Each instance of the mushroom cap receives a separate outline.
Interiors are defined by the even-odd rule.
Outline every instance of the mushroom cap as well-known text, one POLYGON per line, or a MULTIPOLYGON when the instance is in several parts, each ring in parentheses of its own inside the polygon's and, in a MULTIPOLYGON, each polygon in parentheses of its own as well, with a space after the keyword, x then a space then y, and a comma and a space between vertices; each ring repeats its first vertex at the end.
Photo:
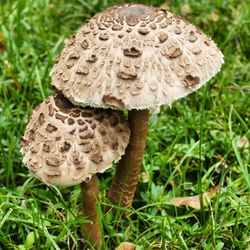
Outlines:
POLYGON ((93 174, 101 173, 112 166, 112 162, 118 161, 124 153, 129 140, 130 132, 128 125, 121 111, 75 107, 65 98, 58 94, 49 97, 33 111, 28 124, 25 130, 24 136, 21 140, 21 151, 24 155, 23 162, 36 177, 47 184, 68 185, 73 185, 90 179, 93 174))
POLYGON ((181 17, 161 9, 138 4, 126 4, 111 7, 93 17, 73 35, 69 39, 51 72, 53 86, 62 91, 69 100, 76 105, 120 109, 143 109, 154 108, 164 104, 170 105, 174 101, 189 94, 202 86, 219 71, 223 61, 223 55, 212 40, 196 27, 181 17))

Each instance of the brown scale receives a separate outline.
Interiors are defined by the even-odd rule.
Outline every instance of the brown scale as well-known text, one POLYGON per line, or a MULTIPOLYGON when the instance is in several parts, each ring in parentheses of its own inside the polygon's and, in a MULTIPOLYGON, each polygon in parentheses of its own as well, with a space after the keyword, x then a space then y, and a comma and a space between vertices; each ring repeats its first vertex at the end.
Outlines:
POLYGON ((198 84, 200 83, 200 78, 198 76, 186 75, 183 80, 185 85, 185 86, 189 87, 193 87, 198 84))
POLYGON ((49 116, 51 116, 51 118, 54 114, 54 109, 52 105, 53 104, 49 104, 48 108, 49 110, 49 116))
POLYGON ((130 90, 129 88, 131 95, 136 96, 134 95, 139 95, 141 93, 141 89, 136 87, 136 86, 134 83, 131 87, 130 85, 130 90))
POLYGON ((93 112, 90 110, 85 110, 87 111, 82 111, 81 114, 81 116, 85 118, 88 117, 92 117, 93 116, 93 112))
POLYGON ((152 30, 155 30, 157 27, 155 23, 150 23, 149 25, 152 30))
POLYGON ((105 33, 100 34, 99 37, 100 40, 105 41, 109 39, 109 37, 108 33, 105 32, 105 33))
POLYGON ((64 141, 63 145, 60 147, 60 152, 65 153, 63 152, 68 152, 70 150, 71 146, 72 145, 68 142, 64 141))
POLYGON ((104 22, 103 25, 108 28, 112 25, 108 22, 104 22))
POLYGON ((81 133, 87 130, 88 128, 88 126, 86 125, 77 131, 79 131, 79 133, 81 133))
POLYGON ((94 54, 93 54, 85 61, 91 63, 95 63, 98 59, 96 55, 94 54))
POLYGON ((76 61, 80 58, 80 54, 76 52, 74 52, 69 55, 67 60, 66 61, 66 65, 69 69, 70 68, 74 65, 75 65, 76 61))
POLYGON ((39 126, 40 125, 42 125, 45 121, 45 117, 44 113, 40 113, 38 119, 39 126))
POLYGON ((76 118, 79 117, 80 117, 81 113, 81 110, 76 108, 75 109, 71 109, 70 115, 71 115, 76 118))
POLYGON ((26 149, 29 145, 29 141, 25 139, 22 137, 20 141, 20 145, 24 148, 26 149))
POLYGON ((205 38, 204 41, 205 45, 210 46, 211 42, 211 39, 209 38, 205 38))
POLYGON ((84 125, 85 123, 86 122, 82 119, 77 119, 77 124, 80 125, 84 125))
POLYGON ((90 127, 94 130, 94 128, 95 130, 97 126, 94 122, 90 127))
POLYGON ((51 133, 57 131, 57 127, 49 123, 46 128, 46 132, 51 133))
POLYGON ((85 40, 81 41, 80 46, 85 50, 89 47, 89 43, 88 43, 87 39, 83 39, 85 40))
POLYGON ((94 22, 89 22, 88 25, 89 28, 93 30, 95 27, 95 26, 94 22))
POLYGON ((110 143, 110 145, 112 150, 117 151, 119 147, 119 144, 117 140, 113 141, 110 143))
POLYGON ((99 30, 106 30, 108 28, 106 27, 101 23, 97 23, 99 30))
POLYGON ((189 37, 188 38, 189 42, 193 42, 192 43, 196 41, 198 38, 195 34, 194 31, 190 31, 189 37))
POLYGON ((55 139, 57 141, 59 141, 63 138, 60 136, 56 136, 55 139))
POLYGON ((96 149, 95 151, 91 152, 90 156, 89 157, 90 160, 97 164, 101 163, 103 161, 103 157, 100 149, 96 149))
POLYGON ((72 155, 71 154, 73 164, 76 165, 76 168, 83 168, 83 164, 80 163, 82 162, 79 155, 79 152, 73 152, 72 155))
POLYGON ((143 21, 140 25, 140 27, 146 27, 148 25, 144 22, 143 21))
POLYGON ((74 129, 70 131, 69 134, 74 135, 76 131, 76 129, 74 129))
POLYGON ((51 141, 45 141, 43 145, 43 151, 47 153, 51 152, 51 151, 53 147, 51 144, 51 141))
POLYGON ((113 24, 112 26, 112 30, 117 31, 119 31, 123 29, 123 27, 121 25, 117 24, 113 24))
POLYGON ((76 74, 83 75, 88 75, 89 74, 89 70, 87 66, 81 65, 77 68, 76 73, 76 74))
POLYGON ((92 30, 88 29, 88 27, 84 27, 84 29, 82 31, 82 36, 85 37, 85 35, 90 33, 91 31, 92 30))
POLYGON ((56 177, 61 176, 61 172, 60 169, 45 169, 44 172, 48 177, 56 177))
POLYGON ((164 21, 165 22, 161 22, 159 26, 161 26, 159 27, 163 29, 166 28, 168 26, 168 22, 164 21))
POLYGON ((146 35, 150 33, 150 30, 146 28, 142 28, 144 27, 138 29, 138 33, 142 35, 146 35))
POLYGON ((117 73, 117 77, 122 79, 125 80, 135 80, 137 78, 137 74, 133 73, 127 73, 123 71, 121 71, 117 73))
POLYGON ((175 34, 181 34, 182 32, 181 28, 178 26, 176 26, 175 30, 175 34))
POLYGON ((191 50, 194 55, 197 55, 201 53, 201 49, 198 47, 196 47, 191 50))
POLYGON ((59 120, 64 123, 66 122, 64 121, 68 118, 67 117, 62 115, 58 113, 56 113, 55 118, 59 120))
POLYGON ((38 168, 37 164, 32 163, 30 164, 29 165, 29 171, 33 172, 34 174, 38 169, 38 168))
POLYGON ((120 38, 123 38, 125 35, 122 33, 118 34, 119 39, 120 38))
POLYGON ((93 144, 89 141, 83 140, 85 141, 81 141, 79 144, 81 147, 81 151, 85 153, 88 153, 92 151, 93 149, 93 144))
POLYGON ((140 49, 133 47, 129 47, 131 48, 127 48, 123 50, 125 56, 130 57, 140 57, 142 54, 141 50, 138 50, 140 49))
POLYGON ((89 139, 94 138, 94 131, 89 129, 85 130, 87 131, 82 132, 79 136, 80 139, 89 139))
POLYGON ((63 75, 61 77, 62 81, 66 82, 69 81, 69 76, 65 74, 61 74, 63 75))
POLYGON ((179 59, 179 64, 180 66, 186 68, 184 67, 188 67, 186 66, 190 64, 189 62, 189 59, 187 57, 183 56, 179 59))
POLYGON ((111 95, 112 94, 107 94, 109 95, 104 95, 102 99, 102 100, 105 104, 109 106, 123 109, 125 106, 124 102, 123 101, 123 100, 111 95))
POLYGON ((75 123, 75 120, 71 118, 68 118, 68 124, 71 125, 75 123))
POLYGON ((39 149, 38 150, 38 145, 34 145, 30 147, 30 152, 34 154, 38 153, 39 149))
POLYGON ((59 167, 62 163, 63 161, 59 159, 54 156, 53 158, 49 158, 45 160, 45 162, 48 166, 55 167, 59 167))
POLYGON ((164 16, 162 15, 158 17, 155 19, 156 24, 157 23, 161 22, 164 18, 164 16))
POLYGON ((168 38, 168 34, 164 32, 165 33, 161 32, 163 33, 160 33, 158 37, 160 42, 161 43, 165 42, 168 38))
POLYGON ((74 44, 76 40, 75 34, 72 34, 69 39, 68 38, 67 45, 69 45, 70 46, 74 44))
POLYGON ((165 50, 167 56, 170 58, 175 58, 179 57, 182 53, 182 52, 178 44, 174 44, 173 42, 171 43, 167 46, 166 52, 165 50))

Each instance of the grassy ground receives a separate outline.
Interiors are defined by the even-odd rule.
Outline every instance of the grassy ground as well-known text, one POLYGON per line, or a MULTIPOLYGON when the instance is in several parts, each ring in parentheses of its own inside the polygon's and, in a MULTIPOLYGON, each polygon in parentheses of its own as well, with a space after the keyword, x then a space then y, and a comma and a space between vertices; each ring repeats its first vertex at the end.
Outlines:
MULTIPOLYGON (((158 115, 151 115, 148 140, 143 167, 143 179, 140 183, 133 205, 126 218, 121 217, 120 208, 115 216, 109 213, 102 213, 103 226, 106 249, 112 249, 124 240, 136 243, 139 249, 247 249, 250 245, 250 181, 249 148, 246 143, 250 140, 250 85, 250 1, 225 0, 204 1, 186 0, 181 3, 186 4, 184 9, 180 2, 172 0, 167 3, 171 11, 183 15, 196 24, 214 39, 225 55, 225 63, 220 73, 196 93, 175 103, 171 109, 164 107, 158 115), (198 210, 185 207, 176 208, 169 203, 172 197, 196 195, 209 190, 218 185, 218 190, 208 207, 198 210), (187 4, 190 8, 190 14, 187 10, 187 4)), ((83 245, 80 233, 79 223, 87 220, 75 218, 80 209, 80 191, 78 186, 67 188, 48 187, 32 177, 21 163, 21 156, 19 150, 19 141, 32 109, 51 93, 49 72, 66 38, 91 16, 117 1, 102 0, 57 0, 0 0, 0 249, 80 249, 83 245)), ((100 177, 100 206, 107 203, 105 196, 111 181, 114 169, 100 177)), ((141 2, 159 6, 163 1, 147 0, 141 2)))

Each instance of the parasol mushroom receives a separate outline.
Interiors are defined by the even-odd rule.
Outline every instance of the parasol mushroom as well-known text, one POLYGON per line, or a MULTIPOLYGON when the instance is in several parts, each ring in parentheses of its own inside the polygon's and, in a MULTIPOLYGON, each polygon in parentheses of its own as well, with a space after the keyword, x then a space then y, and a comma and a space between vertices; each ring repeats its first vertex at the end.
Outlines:
POLYGON ((75 185, 81 183, 81 188, 83 203, 83 215, 91 220, 94 224, 84 224, 82 228, 85 236, 93 245, 98 246, 101 244, 101 235, 95 206, 98 196, 98 181, 95 173, 102 173, 107 169, 111 167, 113 161, 118 161, 124 152, 129 140, 130 131, 128 125, 121 112, 117 111, 75 107, 65 98, 58 93, 49 97, 34 110, 21 141, 21 151, 23 154, 23 162, 34 175, 39 179, 49 185, 53 184, 65 186, 75 185))
POLYGON ((223 62, 223 55, 213 41, 196 27, 181 17, 161 9, 139 4, 125 4, 111 7, 93 17, 73 35, 68 40, 51 73, 53 86, 62 92, 75 105, 118 109, 120 110, 129 109, 128 117, 131 130, 131 135, 129 145, 117 168, 116 174, 108 196, 113 203, 119 203, 123 206, 130 206, 136 189, 146 141, 149 109, 158 107, 164 104, 170 105, 176 100, 197 90, 218 72, 223 62))

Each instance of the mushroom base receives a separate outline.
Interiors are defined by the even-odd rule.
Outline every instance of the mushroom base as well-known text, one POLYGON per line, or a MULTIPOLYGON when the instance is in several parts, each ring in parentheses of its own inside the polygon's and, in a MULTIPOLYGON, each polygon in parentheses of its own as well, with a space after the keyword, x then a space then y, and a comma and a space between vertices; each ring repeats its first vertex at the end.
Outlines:
POLYGON ((149 110, 133 110, 129 112, 128 120, 131 132, 129 144, 126 149, 125 153, 119 163, 117 167, 115 176, 108 195, 108 199, 114 204, 118 204, 123 207, 127 207, 131 206, 136 189, 138 181, 146 143, 147 134, 148 126, 149 110))
POLYGON ((98 197, 99 193, 98 184, 98 179, 96 175, 94 175, 88 183, 84 182, 81 183, 81 189, 83 205, 83 217, 87 219, 92 221, 92 224, 88 223, 82 225, 82 230, 83 236, 86 241, 87 242, 91 244, 91 247, 95 246, 95 249, 99 249, 101 246, 101 235, 100 226, 98 221, 98 217, 96 209, 96 204, 98 197))

